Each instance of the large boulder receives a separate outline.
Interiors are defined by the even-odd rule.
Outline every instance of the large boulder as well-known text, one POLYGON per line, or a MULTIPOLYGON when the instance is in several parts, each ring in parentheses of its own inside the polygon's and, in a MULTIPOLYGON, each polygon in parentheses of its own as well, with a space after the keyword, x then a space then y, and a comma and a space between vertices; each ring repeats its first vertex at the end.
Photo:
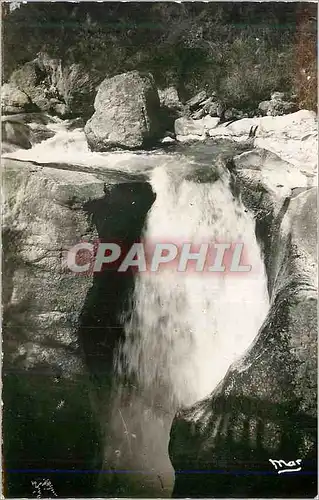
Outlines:
POLYGON ((205 135, 205 128, 203 123, 202 120, 195 120, 184 117, 181 117, 175 121, 174 127, 176 136, 183 136, 194 135, 201 136, 205 135))
POLYGON ((29 110, 31 106, 31 102, 27 95, 16 87, 10 84, 3 84, 1 88, 1 108, 2 114, 6 115, 11 114, 21 113, 29 110))
POLYGON ((105 79, 100 86, 94 102, 95 113, 86 124, 85 132, 89 146, 94 151, 104 151, 116 148, 136 149, 148 146, 160 137, 161 129, 159 121, 160 105, 158 93, 151 75, 139 73, 137 70, 121 74, 105 79))
POLYGON ((298 106, 293 102, 281 101, 277 100, 275 101, 264 101, 259 104, 258 108, 263 115, 272 116, 280 116, 298 111, 298 106))
POLYGON ((28 142, 19 140, 13 143, 6 142, 4 146, 5 153, 7 152, 21 148, 25 144, 27 149, 34 145, 54 136, 56 132, 56 126, 57 118, 43 113, 31 112, 26 112, 7 116, 3 116, 2 121, 7 123, 3 123, 3 127, 7 129, 6 133, 8 138, 8 132, 12 132, 14 129, 16 137, 18 137, 19 130, 24 130, 23 137, 28 139, 28 142), (12 149, 11 144, 15 144, 12 149))
POLYGON ((170 87, 158 90, 159 100, 160 98, 161 113, 159 118, 163 127, 163 130, 165 130, 169 133, 173 133, 174 127, 174 123, 176 119, 184 115, 186 111, 184 106, 181 102, 177 91, 175 87, 170 87))
POLYGON ((316 113, 308 110, 301 110, 294 113, 287 115, 275 117, 270 116, 259 118, 258 127, 256 134, 255 145, 261 148, 269 150, 276 154, 286 161, 305 170, 312 170, 316 167, 318 159, 317 151, 318 149, 318 123, 316 113))
POLYGON ((17 149, 30 149, 31 147, 30 135, 31 135, 30 127, 18 118, 8 116, 6 117, 2 117, 1 121, 2 135, 2 152, 10 152, 17 149))
POLYGON ((51 168, 44 168, 28 163, 15 160, 5 160, 3 178, 4 189, 3 250, 3 349, 5 353, 3 363, 3 425, 6 474, 5 494, 9 497, 33 496, 34 485, 47 479, 47 469, 57 468, 63 471, 54 475, 52 484, 57 496, 67 497, 92 496, 94 479, 83 475, 67 474, 66 470, 96 469, 100 464, 99 426, 91 406, 91 386, 78 334, 82 309, 93 278, 76 276, 66 272, 63 265, 63 250, 79 242, 84 234, 89 238, 95 235, 85 204, 90 200, 99 199, 104 196, 104 182, 89 174, 51 168), (13 472, 19 468, 19 475, 13 472))
POLYGON ((244 203, 256 216, 256 234, 261 244, 266 265, 271 306, 267 317, 255 340, 244 356, 232 365, 224 379, 209 397, 178 413, 172 427, 170 443, 170 455, 176 474, 173 497, 265 497, 312 497, 316 496, 317 454, 317 357, 316 350, 317 314, 316 205, 316 188, 307 189, 307 178, 293 165, 266 151, 255 151, 238 156, 230 164, 234 180, 234 194, 240 192, 244 203), (279 474, 269 460, 301 461, 302 474, 279 474), (295 176, 291 176, 293 170, 298 171, 295 176), (289 183, 284 185, 288 174, 289 183))

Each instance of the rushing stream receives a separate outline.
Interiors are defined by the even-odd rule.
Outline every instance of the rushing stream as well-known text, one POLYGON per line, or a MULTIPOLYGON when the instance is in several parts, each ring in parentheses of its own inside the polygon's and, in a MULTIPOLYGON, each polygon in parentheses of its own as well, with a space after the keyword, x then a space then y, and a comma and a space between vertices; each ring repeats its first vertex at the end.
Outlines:
POLYGON ((249 273, 178 272, 175 267, 166 268, 161 272, 139 274, 136 279, 132 314, 126 325, 126 340, 122 348, 122 360, 118 368, 137 374, 140 383, 153 389, 155 394, 164 385, 169 392, 169 398, 179 405, 191 404, 208 395, 224 376, 231 363, 247 349, 256 335, 266 315, 268 308, 267 279, 259 247, 255 235, 253 218, 233 195, 229 187, 230 175, 220 167, 219 178, 214 182, 201 182, 197 180, 206 175, 204 170, 194 173, 194 164, 179 160, 152 170, 151 183, 156 195, 156 199, 147 217, 144 238, 153 242, 188 242, 197 243, 215 241, 226 243, 243 242, 246 253, 245 257, 252 267, 249 273))
MULTIPOLYGON (((147 495, 170 496, 173 480, 173 472, 168 455, 169 429, 177 407, 192 404, 210 394, 225 375, 232 362, 241 356, 253 341, 266 316, 269 306, 266 274, 260 249, 255 236, 255 222, 231 187, 231 175, 218 158, 218 154, 224 150, 224 146, 201 144, 194 148, 144 153, 92 153, 88 149, 82 129, 68 130, 65 123, 58 121, 50 126, 57 135, 36 145, 30 150, 22 150, 6 155, 14 158, 45 163, 58 162, 104 168, 105 174, 113 168, 132 174, 144 172, 157 198, 147 215, 142 237, 146 243, 162 242, 199 244, 205 242, 244 243, 245 258, 252 270, 244 273, 180 272, 173 265, 159 272, 142 272, 136 275, 131 310, 123 312, 124 341, 119 345, 115 357, 115 390, 111 400, 111 412, 106 419, 106 447, 104 468, 144 471, 143 475, 131 480, 138 488, 114 489, 114 495, 140 496, 142 487, 147 495), (134 390, 116 384, 116 379, 124 376, 134 381, 134 390)), ((130 481, 127 473, 124 479, 119 481, 130 481)))

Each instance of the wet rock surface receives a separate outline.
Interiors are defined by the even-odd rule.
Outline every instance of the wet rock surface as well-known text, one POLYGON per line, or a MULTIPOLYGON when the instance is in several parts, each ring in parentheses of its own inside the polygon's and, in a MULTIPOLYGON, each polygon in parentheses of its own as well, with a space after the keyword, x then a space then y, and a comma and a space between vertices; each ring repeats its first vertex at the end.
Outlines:
POLYGON ((175 471, 175 484, 173 497, 193 496, 198 497, 256 497, 266 495, 276 497, 313 497, 316 493, 317 448, 316 401, 317 370, 316 366, 317 296, 317 273, 315 232, 316 188, 307 189, 307 178, 296 175, 285 187, 278 179, 275 186, 276 172, 280 168, 283 182, 292 166, 266 151, 254 151, 235 158, 232 168, 237 193, 241 191, 243 202, 256 216, 256 234, 264 252, 271 306, 267 317, 255 340, 244 356, 231 366, 225 378, 208 398, 177 414, 171 430, 170 455, 175 471), (279 474, 268 459, 291 461, 301 459, 303 475, 279 474))

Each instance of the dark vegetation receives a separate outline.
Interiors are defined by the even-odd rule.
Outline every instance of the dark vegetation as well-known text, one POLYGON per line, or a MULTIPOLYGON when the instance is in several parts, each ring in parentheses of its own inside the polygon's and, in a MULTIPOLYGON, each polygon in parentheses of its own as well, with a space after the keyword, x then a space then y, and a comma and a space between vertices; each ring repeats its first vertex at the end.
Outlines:
POLYGON ((176 85, 182 98, 186 98, 203 88, 215 92, 228 105, 251 108, 277 90, 297 93, 301 104, 313 109, 316 105, 316 4, 293 3, 254 3, 164 3, 124 3, 120 2, 88 3, 37 3, 25 4, 11 12, 7 3, 3 9, 4 25, 4 77, 8 78, 11 72, 22 64, 35 58, 38 51, 44 51, 68 64, 81 62, 90 70, 98 70, 102 78, 133 69, 152 71, 159 87, 176 85))

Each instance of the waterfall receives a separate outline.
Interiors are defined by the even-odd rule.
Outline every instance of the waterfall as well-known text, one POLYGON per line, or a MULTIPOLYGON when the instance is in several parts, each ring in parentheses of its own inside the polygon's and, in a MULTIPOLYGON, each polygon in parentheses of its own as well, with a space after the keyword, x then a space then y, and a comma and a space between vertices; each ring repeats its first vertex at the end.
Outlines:
POLYGON ((157 198, 148 214, 144 231, 144 240, 154 242, 191 242, 196 243, 214 241, 229 243, 242 241, 246 250, 246 257, 252 267, 251 271, 240 275, 232 273, 201 273, 179 272, 172 267, 156 273, 139 273, 136 278, 131 312, 125 323, 125 340, 119 350, 117 361, 117 371, 136 377, 140 387, 155 395, 166 393, 171 405, 189 405, 208 395, 224 377, 231 363, 243 354, 253 341, 268 311, 267 279, 260 249, 255 236, 255 220, 230 189, 231 174, 218 163, 207 171, 207 167, 198 167, 184 158, 153 169, 150 181, 157 198))
MULTIPOLYGON (((125 181, 134 182, 136 173, 143 174, 143 179, 149 179, 156 198, 146 218, 142 238, 148 244, 167 242, 177 244, 211 242, 231 243, 243 242, 246 250, 245 259, 253 268, 248 273, 179 272, 171 265, 157 271, 136 273, 131 309, 123 312, 117 339, 123 338, 114 354, 116 371, 103 389, 105 393, 98 411, 103 433, 103 468, 113 474, 100 474, 100 490, 116 497, 171 497, 174 481, 174 472, 168 453, 171 424, 178 407, 192 404, 210 394, 225 374, 232 362, 241 356, 255 338, 268 310, 267 280, 261 253, 255 235, 255 221, 234 192, 231 175, 221 162, 213 159, 220 153, 232 154, 232 146, 203 144, 153 152, 135 152, 121 151, 98 153, 89 151, 82 128, 70 130, 67 122, 58 121, 50 126, 56 135, 35 145, 29 150, 17 150, 5 156, 45 164, 68 163, 71 171, 76 171, 78 166, 90 167, 90 172, 102 174, 106 184, 113 184, 112 170, 123 172, 125 181)), ((103 344, 108 342, 109 328, 105 328, 103 344)), ((111 234, 113 217, 107 230, 111 234)))

